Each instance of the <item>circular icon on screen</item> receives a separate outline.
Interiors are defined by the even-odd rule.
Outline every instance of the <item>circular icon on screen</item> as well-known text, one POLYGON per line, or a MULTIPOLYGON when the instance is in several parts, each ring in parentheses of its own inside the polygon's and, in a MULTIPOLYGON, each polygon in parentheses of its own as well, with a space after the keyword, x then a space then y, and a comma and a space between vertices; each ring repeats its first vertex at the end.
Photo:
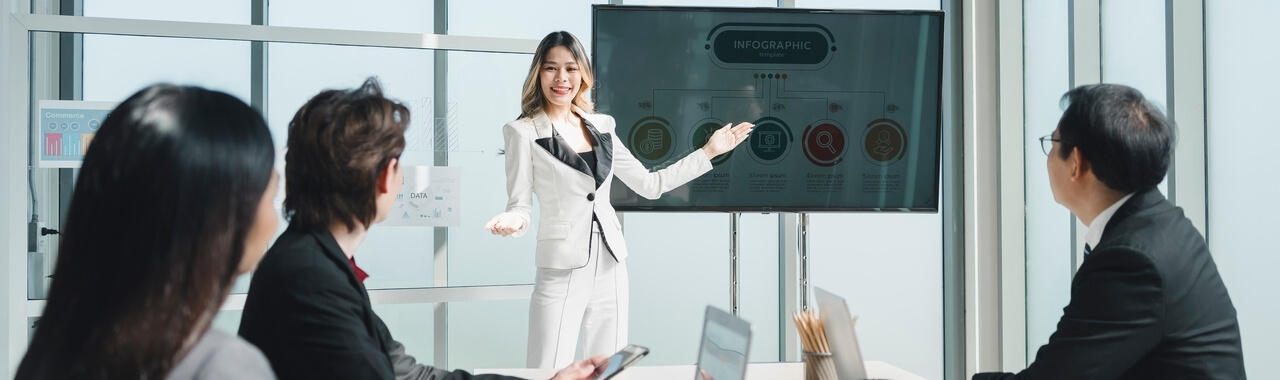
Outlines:
POLYGON ((58 123, 54 122, 50 122, 48 125, 49 130, 52 131, 56 131, 58 127, 58 123))
POLYGON ((96 119, 91 119, 87 124, 88 127, 90 131, 96 131, 101 126, 100 122, 96 119))
POLYGON ((668 159, 674 150, 674 134, 669 122, 660 117, 652 116, 638 120, 633 126, 628 136, 629 148, 636 157, 646 163, 652 164, 661 163, 668 159))
POLYGON ((904 156, 907 140, 905 132, 897 122, 886 118, 875 120, 869 123, 863 134, 864 155, 869 162, 882 166, 887 166, 897 162, 904 156))
POLYGON ((64 131, 69 130, 69 123, 65 122, 61 122, 63 123, 60 123, 60 129, 64 131))
POLYGON ((828 167, 836 165, 842 161, 846 150, 846 135, 839 123, 833 120, 819 120, 808 126, 802 135, 803 150, 807 159, 814 164, 821 167, 828 167))
POLYGON ((78 131, 80 127, 80 124, 77 122, 72 122, 70 126, 70 129, 73 131, 78 131))
POLYGON ((754 122, 755 126, 747 140, 749 151, 754 159, 762 164, 769 165, 776 164, 785 158, 793 142, 792 133, 786 123, 776 117, 765 117, 754 122))
MULTIPOLYGON (((697 148, 703 147, 708 141, 713 133, 717 130, 723 127, 726 123, 720 119, 708 118, 695 123, 696 126, 690 135, 691 146, 697 148)), ((731 150, 710 160, 713 165, 719 165, 727 161, 735 151, 731 150)))

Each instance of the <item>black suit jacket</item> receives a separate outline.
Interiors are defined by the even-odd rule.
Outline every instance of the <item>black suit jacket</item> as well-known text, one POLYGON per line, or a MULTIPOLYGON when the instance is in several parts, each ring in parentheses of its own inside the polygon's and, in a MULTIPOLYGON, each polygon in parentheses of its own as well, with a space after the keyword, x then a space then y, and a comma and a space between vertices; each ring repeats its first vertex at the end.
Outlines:
POLYGON ((473 376, 463 371, 447 372, 416 363, 413 357, 404 354, 403 346, 392 339, 390 332, 373 310, 366 289, 357 279, 345 255, 330 232, 322 229, 307 229, 292 225, 276 241, 253 274, 238 334, 262 350, 279 379, 516 379, 511 377, 487 375, 473 376))
POLYGON ((1031 366, 1017 375, 1006 373, 976 374, 974 380, 1004 379, 1245 379, 1241 341, 1235 310, 1203 238, 1179 208, 1168 202, 1157 189, 1137 193, 1121 206, 1106 225, 1099 243, 1084 260, 1072 282, 1071 299, 1048 343, 1040 348, 1031 366))

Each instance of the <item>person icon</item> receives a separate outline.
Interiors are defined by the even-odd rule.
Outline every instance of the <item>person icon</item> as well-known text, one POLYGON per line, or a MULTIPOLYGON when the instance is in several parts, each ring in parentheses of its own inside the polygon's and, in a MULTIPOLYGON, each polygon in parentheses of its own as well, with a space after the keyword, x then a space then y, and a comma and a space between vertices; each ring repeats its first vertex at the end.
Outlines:
POLYGON ((891 133, 887 130, 881 130, 877 135, 876 146, 873 152, 882 156, 889 156, 894 149, 891 146, 891 133))

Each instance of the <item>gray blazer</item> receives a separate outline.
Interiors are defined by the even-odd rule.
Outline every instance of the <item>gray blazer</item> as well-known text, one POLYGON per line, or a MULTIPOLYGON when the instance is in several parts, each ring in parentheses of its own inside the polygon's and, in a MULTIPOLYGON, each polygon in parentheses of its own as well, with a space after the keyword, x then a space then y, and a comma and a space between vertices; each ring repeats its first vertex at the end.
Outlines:
POLYGON ((210 328, 196 344, 177 364, 166 378, 167 380, 238 379, 252 380, 265 379, 276 379, 266 358, 257 348, 240 338, 214 328, 210 328))
POLYGON ((526 232, 530 224, 533 194, 537 194, 541 214, 538 222, 535 265, 542 268, 573 269, 585 266, 588 261, 593 217, 599 221, 605 245, 617 261, 622 262, 628 255, 618 219, 610 202, 611 185, 615 177, 639 195, 653 200, 713 169, 710 160, 701 150, 696 150, 673 164, 652 172, 636 159, 613 133, 616 123, 610 115, 588 113, 574 106, 573 111, 581 117, 593 140, 597 168, 589 168, 552 126, 544 112, 507 123, 503 129, 505 146, 507 186, 509 198, 505 213, 514 215, 524 220, 525 228, 512 235, 518 237, 526 232))

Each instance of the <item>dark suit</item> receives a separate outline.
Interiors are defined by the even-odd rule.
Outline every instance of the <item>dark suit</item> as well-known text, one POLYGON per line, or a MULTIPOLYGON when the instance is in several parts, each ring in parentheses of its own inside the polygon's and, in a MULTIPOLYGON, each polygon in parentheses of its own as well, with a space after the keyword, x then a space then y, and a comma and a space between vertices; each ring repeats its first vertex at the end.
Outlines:
POLYGON ((292 225, 277 240, 265 256, 253 276, 238 334, 263 351, 279 379, 516 379, 510 377, 486 375, 473 376, 463 371, 448 372, 416 363, 413 357, 404 354, 403 346, 392 339, 389 330, 372 309, 366 289, 358 281, 348 260, 329 231, 321 229, 307 229, 292 225))
POLYGON ((1204 240, 1180 209, 1165 199, 1157 189, 1137 193, 1121 206, 1106 225, 1099 243, 1085 259, 1072 281, 1071 300, 1049 342, 1040 348, 1031 366, 1016 375, 1005 373, 976 374, 974 380, 1002 379, 1245 379, 1245 374, 1239 329, 1236 312, 1204 240))

